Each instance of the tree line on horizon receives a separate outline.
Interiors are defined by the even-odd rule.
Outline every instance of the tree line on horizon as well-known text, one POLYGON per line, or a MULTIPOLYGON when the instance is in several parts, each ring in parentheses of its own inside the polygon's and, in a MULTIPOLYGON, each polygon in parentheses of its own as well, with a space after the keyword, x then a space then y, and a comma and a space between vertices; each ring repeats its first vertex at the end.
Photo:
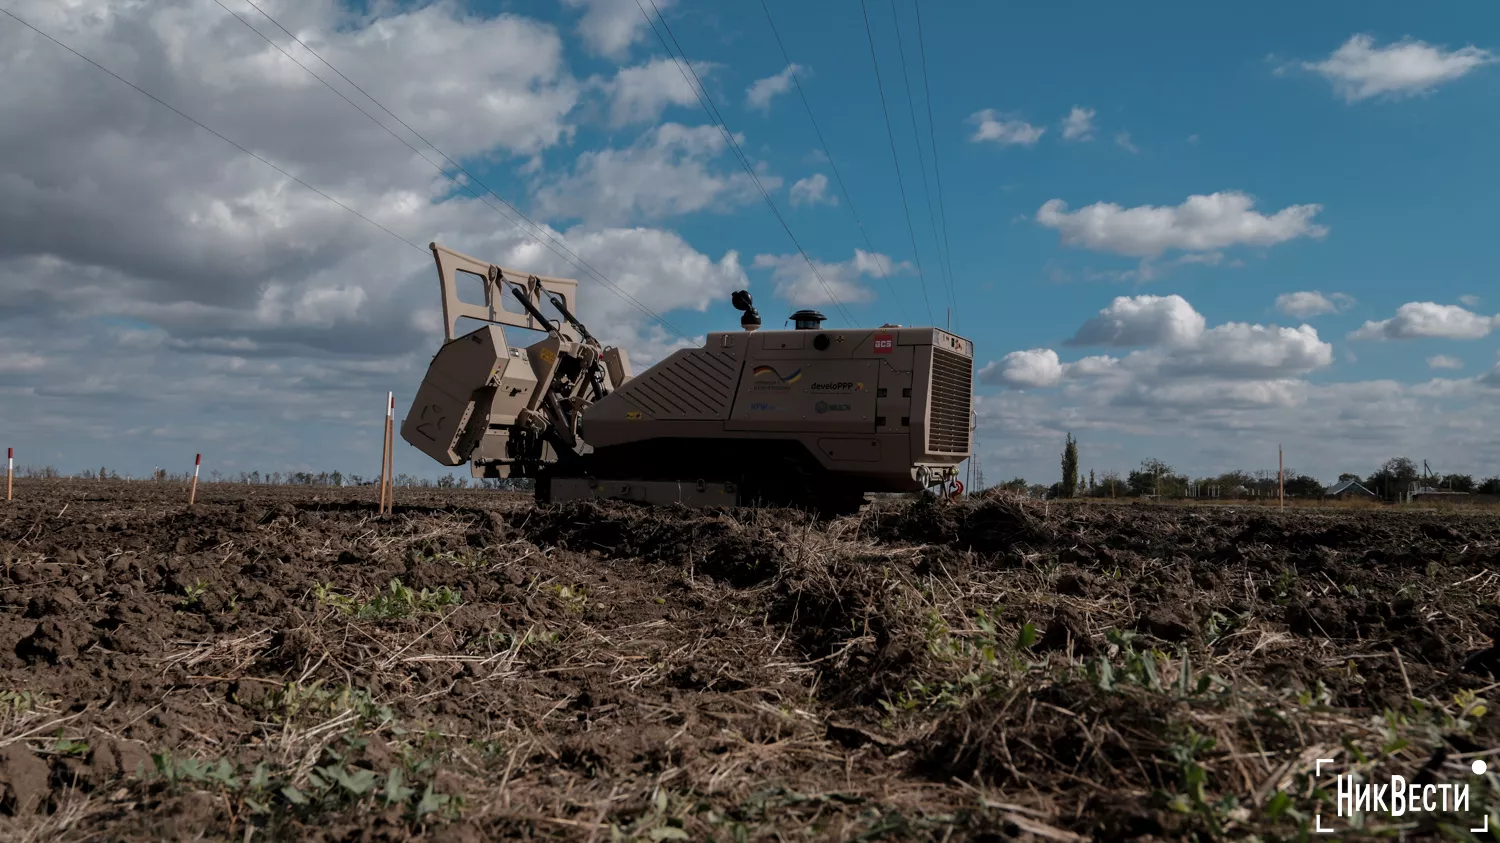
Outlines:
MULTIPOLYGON (((353 486, 373 486, 379 484, 379 476, 370 477, 339 472, 263 472, 258 471, 230 473, 210 469, 200 482, 260 485, 353 486)), ((192 472, 173 473, 157 467, 150 475, 139 478, 103 467, 66 475, 51 465, 22 465, 16 467, 16 476, 31 479, 122 480, 153 482, 185 482, 191 479, 192 472)), ((509 478, 503 479, 462 477, 451 474, 433 480, 399 472, 393 479, 393 486, 407 488, 474 488, 508 490, 529 490, 534 482, 526 478, 509 478)))
MULTIPOLYGON (((1212 476, 1192 477, 1157 458, 1144 459, 1138 468, 1121 475, 1115 471, 1081 473, 1077 440, 1068 432, 1061 458, 1061 480, 1051 484, 1032 483, 1021 477, 987 487, 979 477, 974 489, 995 488, 1024 493, 1036 498, 1108 497, 1174 497, 1266 498, 1279 495, 1278 470, 1230 471, 1212 476)), ((1392 457, 1370 474, 1341 473, 1336 483, 1353 480, 1382 500, 1397 500, 1415 484, 1447 491, 1500 497, 1500 475, 1480 480, 1469 474, 1424 475, 1415 462, 1408 457, 1392 457)), ((1305 498, 1323 497, 1330 487, 1315 477, 1286 467, 1282 472, 1286 497, 1305 498)))
MULTIPOLYGON (((1261 498, 1278 496, 1277 470, 1231 471, 1212 476, 1191 477, 1156 457, 1143 460, 1139 467, 1122 475, 1116 471, 1081 471, 1077 441, 1070 432, 1066 437, 1061 462, 1061 479, 1053 484, 1032 483, 1021 477, 986 486, 982 476, 975 476, 974 492, 987 488, 1009 490, 1040 498, 1083 497, 1103 498, 1156 496, 1174 498, 1192 497, 1261 498)), ((1396 501, 1416 483, 1448 491, 1500 497, 1500 475, 1477 480, 1473 475, 1460 473, 1425 476, 1412 459, 1394 456, 1368 475, 1341 472, 1336 483, 1354 479, 1378 498, 1396 501)), ((211 469, 200 481, 255 485, 374 486, 380 478, 339 472, 223 472, 211 469)), ((51 465, 22 465, 15 468, 17 477, 39 479, 126 480, 165 482, 187 482, 192 472, 171 473, 160 467, 146 477, 137 478, 102 467, 65 475, 51 465)), ((452 474, 434 479, 400 473, 393 479, 396 488, 466 488, 521 491, 531 491, 534 482, 525 478, 490 479, 462 477, 452 474)), ((1285 495, 1296 498, 1322 497, 1328 488, 1320 479, 1289 468, 1284 470, 1285 495)))

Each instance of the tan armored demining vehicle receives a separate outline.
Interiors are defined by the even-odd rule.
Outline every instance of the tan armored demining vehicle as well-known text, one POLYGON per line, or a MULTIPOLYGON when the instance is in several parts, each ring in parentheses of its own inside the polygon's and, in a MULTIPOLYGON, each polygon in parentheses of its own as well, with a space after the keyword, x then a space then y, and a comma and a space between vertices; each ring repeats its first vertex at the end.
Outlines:
POLYGON ((445 338, 400 429, 403 439, 445 466, 471 465, 474 478, 533 478, 541 502, 620 497, 652 503, 697 506, 792 506, 832 515, 856 511, 869 492, 948 492, 956 487, 957 468, 972 450, 972 342, 937 328, 824 329, 822 315, 809 310, 793 314, 795 330, 764 330, 747 292, 734 293, 733 305, 743 313, 740 330, 708 333, 704 347, 682 349, 636 376, 623 349, 603 346, 576 317, 577 281, 514 272, 433 244, 444 304, 445 338), (510 346, 502 325, 544 332, 546 337, 526 347, 510 346), (460 302, 456 285, 464 276, 484 291, 484 305, 460 302), (454 335, 460 317, 487 323, 461 336, 454 335), (544 298, 557 315, 543 313, 544 298))

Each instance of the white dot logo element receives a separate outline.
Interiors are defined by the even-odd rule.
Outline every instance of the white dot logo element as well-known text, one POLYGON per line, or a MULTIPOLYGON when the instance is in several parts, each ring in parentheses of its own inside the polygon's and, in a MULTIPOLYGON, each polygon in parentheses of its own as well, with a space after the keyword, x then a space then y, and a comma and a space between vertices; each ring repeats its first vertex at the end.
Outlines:
POLYGON ((1487 769, 1487 763, 1482 759, 1475 759, 1470 766, 1475 775, 1483 775, 1487 769))

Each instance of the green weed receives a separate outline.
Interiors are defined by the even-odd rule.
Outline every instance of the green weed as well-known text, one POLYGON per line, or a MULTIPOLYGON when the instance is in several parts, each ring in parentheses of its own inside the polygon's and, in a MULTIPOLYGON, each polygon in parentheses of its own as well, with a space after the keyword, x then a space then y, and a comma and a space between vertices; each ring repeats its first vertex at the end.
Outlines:
POLYGON ((313 596, 319 604, 333 607, 343 614, 359 620, 387 620, 408 618, 419 614, 439 612, 446 607, 460 605, 463 601, 460 593, 446 586, 433 590, 425 589, 416 591, 405 585, 398 579, 392 579, 387 589, 368 601, 362 602, 353 597, 336 592, 329 584, 321 583, 314 586, 313 596))

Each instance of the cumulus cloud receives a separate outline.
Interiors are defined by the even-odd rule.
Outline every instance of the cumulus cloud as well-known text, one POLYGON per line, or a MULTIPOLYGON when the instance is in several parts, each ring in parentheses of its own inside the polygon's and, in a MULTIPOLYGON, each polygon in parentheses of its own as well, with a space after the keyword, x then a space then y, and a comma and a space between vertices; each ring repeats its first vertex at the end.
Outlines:
POLYGON ((789 64, 786 68, 772 76, 756 80, 746 90, 747 107, 769 113, 773 98, 790 90, 794 83, 794 76, 806 74, 806 69, 796 64, 789 64))
POLYGON ((1095 128, 1093 121, 1096 113, 1094 109, 1086 109, 1080 106, 1073 106, 1070 112, 1062 121, 1063 133, 1063 138, 1067 140, 1092 141, 1095 128))
POLYGON ((970 137, 971 142, 991 142, 1001 145, 1012 145, 1031 146, 1036 144, 1045 132, 1045 128, 1032 125, 1023 119, 1000 115, 995 109, 986 109, 973 113, 968 121, 976 126, 974 132, 970 137))
POLYGON ((1159 457, 1196 477, 1236 469, 1276 471, 1277 445, 1284 445, 1288 467, 1332 483, 1341 471, 1369 473, 1392 455, 1418 454, 1431 459, 1434 467, 1486 476, 1500 471, 1500 447, 1483 422, 1486 414, 1500 408, 1500 373, 1494 372, 1493 385, 1463 378, 1438 378, 1426 383, 1407 384, 1391 380, 1316 383, 1301 379, 1257 381, 1195 381, 1130 388, 1129 382, 1077 383, 1065 376, 1059 388, 1010 390, 987 396, 975 406, 980 420, 977 437, 987 475, 1052 477, 1065 432, 1071 431, 1079 437, 1083 469, 1125 473, 1146 457, 1159 457))
MULTIPOLYGON (((621 68, 610 84, 610 124, 616 128, 632 124, 656 122, 669 106, 692 106, 698 103, 697 93, 679 64, 671 58, 654 59, 644 65, 621 68)), ((706 62, 693 62, 692 70, 705 79, 718 65, 706 62)))
POLYGON ((1315 329, 1308 325, 1292 328, 1235 323, 1227 323, 1208 330, 1193 341, 1172 349, 1161 358, 1157 371, 1162 376, 1170 378, 1206 376, 1218 379, 1277 379, 1302 375, 1332 364, 1332 346, 1319 338, 1315 329))
MULTIPOLYGON (((563 0, 563 5, 572 9, 583 9, 584 13, 578 24, 578 31, 588 47, 596 54, 617 60, 625 56, 631 46, 650 31, 647 18, 642 15, 641 7, 633 0, 563 0)), ((664 13, 673 5, 673 0, 656 0, 655 7, 664 13)))
POLYGON ((17 350, 10 351, 0 351, 0 375, 39 371, 47 365, 47 359, 43 356, 28 352, 17 350))
POLYGON ((1139 152, 1139 148, 1134 144, 1128 131, 1120 131, 1115 136, 1115 143, 1122 148, 1131 153, 1134 154, 1139 152))
POLYGON ((1318 291, 1302 291, 1277 295, 1275 302, 1276 309, 1286 315, 1304 319, 1316 316, 1340 312, 1346 310, 1355 303, 1354 297, 1341 293, 1334 293, 1326 295, 1318 291))
POLYGON ((799 180, 793 184, 790 190, 790 201, 792 206, 825 204, 837 205, 837 198, 828 193, 829 180, 825 175, 819 173, 799 180))
POLYGON ((888 256, 857 249, 849 261, 837 262, 812 261, 817 269, 816 274, 801 254, 770 255, 762 254, 755 257, 753 266, 758 269, 770 269, 776 295, 795 305, 817 307, 831 306, 829 290, 842 302, 851 303, 873 300, 875 293, 860 279, 871 277, 886 277, 910 271, 911 265, 906 262, 895 263, 888 256))
MULTIPOLYGON (((216 6, 176 0, 147 4, 22 2, 10 6, 18 14, 408 241, 394 238, 18 26, 0 26, 0 75, 34 79, 0 92, 0 406, 29 408, 8 430, 33 458, 66 467, 154 458, 164 449, 203 451, 215 467, 325 470, 378 464, 376 405, 390 388, 409 401, 441 336, 441 311, 426 243, 431 240, 506 266, 580 279, 580 313, 597 334, 646 360, 684 342, 600 281, 526 236, 216 6)), ((552 26, 515 15, 482 16, 444 3, 354 18, 330 0, 266 8, 374 97, 455 158, 525 162, 569 140, 581 86, 564 63, 561 38, 552 26)), ((674 311, 702 310, 749 283, 737 254, 705 255, 671 231, 593 222, 550 233, 643 305, 670 320, 674 311)), ((431 462, 398 444, 397 471, 431 472, 431 462)), ((707 157, 703 144, 684 139, 685 156, 707 157)))
POLYGON ((1308 387, 1303 377, 1332 364, 1332 345, 1321 340, 1312 326, 1304 325, 1294 328, 1232 322, 1207 328, 1201 315, 1179 296, 1120 297, 1081 327, 1069 345, 1100 345, 1138 348, 1122 357, 1095 355, 1068 362, 1047 348, 1013 352, 981 369, 981 382, 1017 389, 1062 386, 1064 396, 1086 396, 1102 410, 1107 407, 1173 407, 1184 410, 1203 408, 1293 406, 1304 398, 1308 387))
POLYGON ((1078 434, 1085 469, 1125 473, 1146 457, 1160 457, 1192 476, 1212 475, 1231 469, 1276 469, 1277 448, 1284 445, 1289 467, 1331 481, 1342 471, 1369 472, 1394 455, 1419 453, 1436 467, 1484 476, 1500 472, 1500 445, 1487 421, 1500 411, 1500 363, 1474 377, 1436 376, 1414 384, 1392 380, 1330 381, 1309 377, 1330 365, 1331 348, 1308 326, 1289 328, 1232 322, 1211 327, 1192 338, 1150 345, 1119 356, 1092 356, 1069 362, 1040 347, 1014 352, 981 368, 981 382, 1005 389, 983 395, 976 404, 979 426, 977 438, 987 473, 1034 478, 1052 476, 1065 432, 1078 434))
POLYGON ((1434 369, 1449 370, 1463 369, 1463 362, 1455 357, 1444 355, 1436 355, 1427 358, 1426 362, 1430 368, 1434 369))
POLYGON ((1455 305, 1444 305, 1431 302, 1410 302, 1400 306, 1395 316, 1385 320, 1365 322, 1363 326, 1349 335, 1351 340, 1394 340, 1424 338, 1477 339, 1487 336, 1500 322, 1500 316, 1484 316, 1455 305))
POLYGON ((1052 199, 1043 204, 1035 216, 1041 225, 1059 231, 1063 244, 1136 257, 1151 258, 1170 250, 1205 252, 1235 246, 1269 246, 1304 237, 1320 238, 1328 229, 1312 222, 1323 206, 1311 204, 1289 206, 1267 217, 1253 209, 1254 199, 1246 194, 1232 191, 1192 196, 1176 207, 1144 206, 1125 208, 1113 203, 1099 202, 1070 212, 1064 199, 1052 199))
POLYGON ((1479 295, 1467 294, 1459 297, 1459 302, 1467 308, 1477 308, 1481 302, 1479 295))
POLYGON ((1016 388, 1053 386, 1063 378, 1063 370, 1056 351, 1042 348, 1008 353, 1001 361, 994 361, 982 367, 978 375, 979 382, 1016 388))
POLYGON ((1116 347, 1121 348, 1163 345, 1184 345, 1196 341, 1205 332, 1206 320, 1180 295, 1157 296, 1118 296, 1095 316, 1086 321, 1066 344, 1072 346, 1116 347))
POLYGON ((1318 73, 1331 82, 1336 92, 1350 103, 1378 97, 1399 98, 1428 93, 1441 84, 1454 81, 1496 60, 1495 54, 1473 46, 1449 50, 1411 39, 1380 46, 1368 34, 1359 34, 1352 37, 1321 62, 1303 62, 1302 67, 1318 73))
MULTIPOLYGON (((724 211, 761 198, 752 178, 740 169, 715 170, 711 164, 728 150, 728 142, 718 128, 667 123, 641 136, 630 147, 586 152, 576 157, 573 173, 542 184, 536 191, 536 200, 544 213, 604 225, 617 225, 639 220, 654 220, 706 210, 724 211)), ((757 174, 767 191, 778 189, 783 180, 768 174, 757 174)))

